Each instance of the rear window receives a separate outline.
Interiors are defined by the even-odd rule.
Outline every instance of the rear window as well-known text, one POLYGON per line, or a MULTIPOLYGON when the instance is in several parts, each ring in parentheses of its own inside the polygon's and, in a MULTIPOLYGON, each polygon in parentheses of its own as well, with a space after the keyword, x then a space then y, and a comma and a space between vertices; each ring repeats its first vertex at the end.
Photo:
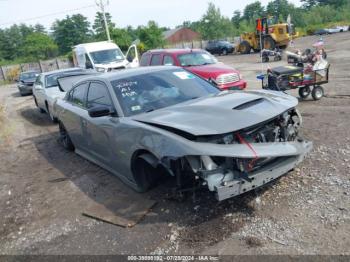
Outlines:
POLYGON ((46 81, 45 79, 46 84, 46 88, 55 87, 53 86, 58 86, 58 84, 57 79, 67 74, 74 72, 80 72, 84 70, 82 69, 75 69, 77 70, 72 70, 56 73, 51 74, 46 76, 46 81))

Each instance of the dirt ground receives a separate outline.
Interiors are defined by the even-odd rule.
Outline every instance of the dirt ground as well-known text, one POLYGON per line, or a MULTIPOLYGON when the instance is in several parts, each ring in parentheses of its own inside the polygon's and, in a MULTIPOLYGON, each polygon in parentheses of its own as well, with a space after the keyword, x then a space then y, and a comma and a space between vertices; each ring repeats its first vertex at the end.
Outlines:
MULTIPOLYGON (((350 33, 342 33, 324 37, 331 67, 330 83, 325 85, 326 97, 319 101, 301 101, 298 107, 302 113, 304 122, 303 135, 314 142, 314 150, 299 167, 277 181, 259 190, 219 203, 207 192, 199 192, 195 198, 189 197, 182 203, 166 199, 167 186, 159 186, 143 196, 159 201, 149 214, 133 228, 124 228, 91 219, 82 215, 84 208, 95 202, 103 204, 121 194, 137 195, 114 176, 75 154, 65 151, 58 142, 58 128, 48 120, 48 116, 37 111, 31 96, 20 97, 15 87, 0 87, 0 254, 214 254, 350 254, 350 135, 350 88, 350 33)), ((249 83, 249 89, 260 88, 260 84, 255 77, 262 70, 257 53, 249 55, 218 57, 222 61, 239 69, 249 83)), ((317 37, 306 37, 296 40, 295 46, 299 48, 310 47, 317 37)), ((264 69, 285 63, 285 61, 265 64, 264 69)))

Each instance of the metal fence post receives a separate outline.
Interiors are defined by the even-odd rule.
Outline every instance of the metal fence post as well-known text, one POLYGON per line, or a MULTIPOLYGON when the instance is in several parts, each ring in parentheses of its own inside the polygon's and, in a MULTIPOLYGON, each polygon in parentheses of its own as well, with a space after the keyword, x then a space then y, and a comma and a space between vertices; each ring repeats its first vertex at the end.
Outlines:
POLYGON ((3 80, 5 81, 6 80, 4 71, 2 66, 0 66, 0 70, 2 77, 3 80))
POLYGON ((57 57, 55 60, 56 62, 57 69, 60 69, 57 57))
POLYGON ((38 62, 41 74, 43 72, 42 65, 41 66, 41 61, 39 60, 38 62))

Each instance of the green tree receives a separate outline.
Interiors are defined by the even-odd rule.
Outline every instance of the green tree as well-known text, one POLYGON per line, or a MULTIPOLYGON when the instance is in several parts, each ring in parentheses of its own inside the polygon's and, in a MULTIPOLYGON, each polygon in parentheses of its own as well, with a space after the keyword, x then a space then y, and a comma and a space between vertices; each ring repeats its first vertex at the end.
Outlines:
MULTIPOLYGON (((95 16, 95 19, 93 24, 92 27, 94 31, 94 38, 97 40, 107 40, 106 30, 105 29, 105 25, 103 17, 103 15, 101 12, 97 12, 95 16)), ((109 30, 112 31, 115 26, 114 22, 113 24, 112 21, 112 16, 109 14, 111 13, 106 12, 105 15, 106 15, 106 19, 109 30)))
POLYGON ((130 45, 132 41, 132 39, 130 35, 126 29, 112 28, 110 32, 111 38, 122 50, 126 51, 130 45))
POLYGON ((53 38, 56 44, 58 45, 60 54, 65 54, 71 51, 72 46, 90 41, 91 39, 90 23, 88 22, 86 17, 80 14, 75 14, 71 16, 67 15, 65 19, 60 20, 56 20, 53 24, 51 28, 53 32, 52 33, 53 38))
POLYGON ((198 30, 201 35, 203 39, 211 40, 214 39, 218 39, 232 35, 233 31, 233 25, 231 21, 226 17, 222 16, 220 9, 216 7, 213 3, 209 3, 208 8, 205 14, 204 14, 199 22, 198 26, 198 30))
POLYGON ((231 21, 236 28, 240 27, 239 26, 239 24, 241 20, 241 12, 239 10, 235 10, 231 19, 231 21))
POLYGON ((33 30, 34 28, 34 32, 39 33, 47 34, 45 33, 47 33, 45 27, 41 24, 37 23, 36 25, 35 23, 33 30))
POLYGON ((242 18, 248 21, 254 21, 259 18, 263 17, 265 15, 265 11, 263 6, 262 6, 260 1, 257 1, 247 5, 244 9, 243 13, 242 18))
POLYGON ((54 42, 48 35, 41 33, 32 33, 26 37, 22 51, 24 56, 28 59, 25 60, 32 60, 45 59, 56 56, 57 54, 58 47, 54 42))
POLYGON ((163 30, 159 27, 155 21, 149 21, 147 25, 148 26, 139 26, 137 29, 137 33, 138 37, 140 40, 144 45, 146 50, 150 49, 157 48, 164 46, 165 42, 164 38, 163 37, 163 30))
POLYGON ((277 18, 279 20, 283 20, 279 22, 281 22, 286 20, 288 15, 292 13, 294 11, 295 7, 295 6, 291 4, 286 0, 274 0, 270 2, 269 2, 266 8, 266 10, 267 14, 277 18))

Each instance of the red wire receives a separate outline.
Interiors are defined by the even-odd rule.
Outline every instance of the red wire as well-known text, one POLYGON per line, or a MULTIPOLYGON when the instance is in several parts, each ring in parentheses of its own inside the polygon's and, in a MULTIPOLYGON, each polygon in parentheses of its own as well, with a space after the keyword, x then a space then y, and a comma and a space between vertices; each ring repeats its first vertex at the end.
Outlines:
POLYGON ((236 135, 241 143, 247 145, 249 149, 253 152, 254 156, 254 159, 249 162, 248 165, 248 169, 249 167, 248 171, 249 171, 253 168, 254 164, 259 158, 256 152, 252 146, 251 144, 244 140, 242 136, 241 135, 237 133, 236 135))

